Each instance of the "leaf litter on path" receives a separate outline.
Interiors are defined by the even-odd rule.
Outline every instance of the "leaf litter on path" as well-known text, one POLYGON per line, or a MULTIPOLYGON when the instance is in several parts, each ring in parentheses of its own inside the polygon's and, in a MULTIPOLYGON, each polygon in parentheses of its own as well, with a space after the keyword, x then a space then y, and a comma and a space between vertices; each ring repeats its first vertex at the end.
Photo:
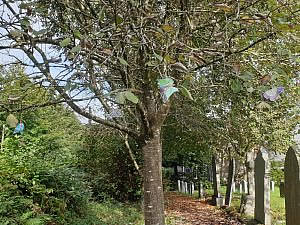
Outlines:
POLYGON ((165 201, 166 203, 165 210, 168 216, 176 219, 175 225, 244 225, 237 218, 231 217, 225 212, 219 209, 214 206, 209 205, 207 202, 174 192, 169 192, 165 194, 165 201))

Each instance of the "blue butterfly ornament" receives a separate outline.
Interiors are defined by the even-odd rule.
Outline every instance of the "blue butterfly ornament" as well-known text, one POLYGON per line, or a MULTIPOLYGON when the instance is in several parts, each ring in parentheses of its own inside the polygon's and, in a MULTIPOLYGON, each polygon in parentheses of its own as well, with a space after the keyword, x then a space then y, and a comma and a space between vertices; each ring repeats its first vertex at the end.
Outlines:
POLYGON ((14 134, 22 134, 24 131, 25 127, 23 122, 21 120, 20 123, 18 123, 13 133, 14 134))

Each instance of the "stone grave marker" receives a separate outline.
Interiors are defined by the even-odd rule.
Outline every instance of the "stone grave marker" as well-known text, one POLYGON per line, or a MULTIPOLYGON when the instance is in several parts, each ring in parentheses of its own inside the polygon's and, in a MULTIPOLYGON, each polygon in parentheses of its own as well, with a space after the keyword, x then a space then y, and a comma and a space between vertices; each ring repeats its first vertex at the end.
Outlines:
POLYGON ((299 146, 294 146, 296 147, 290 147, 286 155, 285 162, 284 172, 285 178, 284 186, 285 192, 285 200, 286 220, 286 225, 299 225, 300 223, 300 177, 299 173, 300 167, 300 158, 299 154, 300 154, 299 146))
POLYGON ((255 192, 254 169, 254 165, 255 155, 256 155, 254 151, 252 151, 247 153, 246 167, 247 173, 247 185, 245 199, 244 213, 252 217, 254 216, 255 200, 255 192))
POLYGON ((268 153, 265 148, 261 147, 261 148, 255 160, 255 169, 254 167, 255 173, 255 205, 254 216, 255 220, 263 224, 267 225, 271 225, 270 202, 270 181, 269 176, 270 170, 270 166, 268 153))
POLYGON ((203 198, 204 196, 204 190, 203 185, 200 181, 199 183, 198 190, 198 195, 199 199, 203 198))
POLYGON ((248 186, 247 181, 243 180, 241 181, 242 187, 242 192, 248 194, 248 186))
POLYGON ((238 187, 240 193, 243 193, 243 189, 242 182, 240 181, 239 185, 239 189, 238 187))
POLYGON ((182 192, 181 187, 181 181, 179 180, 177 180, 178 192, 182 192))

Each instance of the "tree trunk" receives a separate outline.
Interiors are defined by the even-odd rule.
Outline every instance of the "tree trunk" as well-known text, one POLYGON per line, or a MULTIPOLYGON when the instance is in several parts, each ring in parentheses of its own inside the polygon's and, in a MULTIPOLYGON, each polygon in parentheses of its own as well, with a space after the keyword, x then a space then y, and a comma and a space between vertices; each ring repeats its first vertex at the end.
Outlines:
POLYGON ((233 194, 232 191, 232 186, 234 182, 235 166, 235 159, 230 159, 230 161, 228 173, 227 185, 225 201, 225 205, 229 206, 231 205, 232 195, 233 194))
POLYGON ((145 225, 165 225, 164 216, 164 198, 163 194, 162 173, 162 151, 160 135, 160 129, 156 129, 151 137, 146 140, 144 145, 142 149, 143 153, 144 165, 143 170, 144 196, 144 209, 145 225))

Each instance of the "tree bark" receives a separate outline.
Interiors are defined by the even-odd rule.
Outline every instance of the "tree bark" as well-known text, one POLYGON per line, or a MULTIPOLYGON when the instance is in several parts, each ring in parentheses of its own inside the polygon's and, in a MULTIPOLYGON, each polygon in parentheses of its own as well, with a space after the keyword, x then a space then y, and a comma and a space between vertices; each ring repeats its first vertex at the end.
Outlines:
POLYGON ((143 172, 144 196, 144 209, 145 225, 165 225, 164 216, 164 199, 163 195, 162 172, 162 151, 160 133, 160 129, 155 129, 152 136, 146 140, 143 148, 142 146, 144 163, 143 172))
POLYGON ((230 159, 229 169, 228 172, 228 176, 227 185, 225 201, 225 205, 229 206, 231 205, 232 195, 233 194, 232 191, 232 186, 234 182, 235 166, 235 159, 230 159))

